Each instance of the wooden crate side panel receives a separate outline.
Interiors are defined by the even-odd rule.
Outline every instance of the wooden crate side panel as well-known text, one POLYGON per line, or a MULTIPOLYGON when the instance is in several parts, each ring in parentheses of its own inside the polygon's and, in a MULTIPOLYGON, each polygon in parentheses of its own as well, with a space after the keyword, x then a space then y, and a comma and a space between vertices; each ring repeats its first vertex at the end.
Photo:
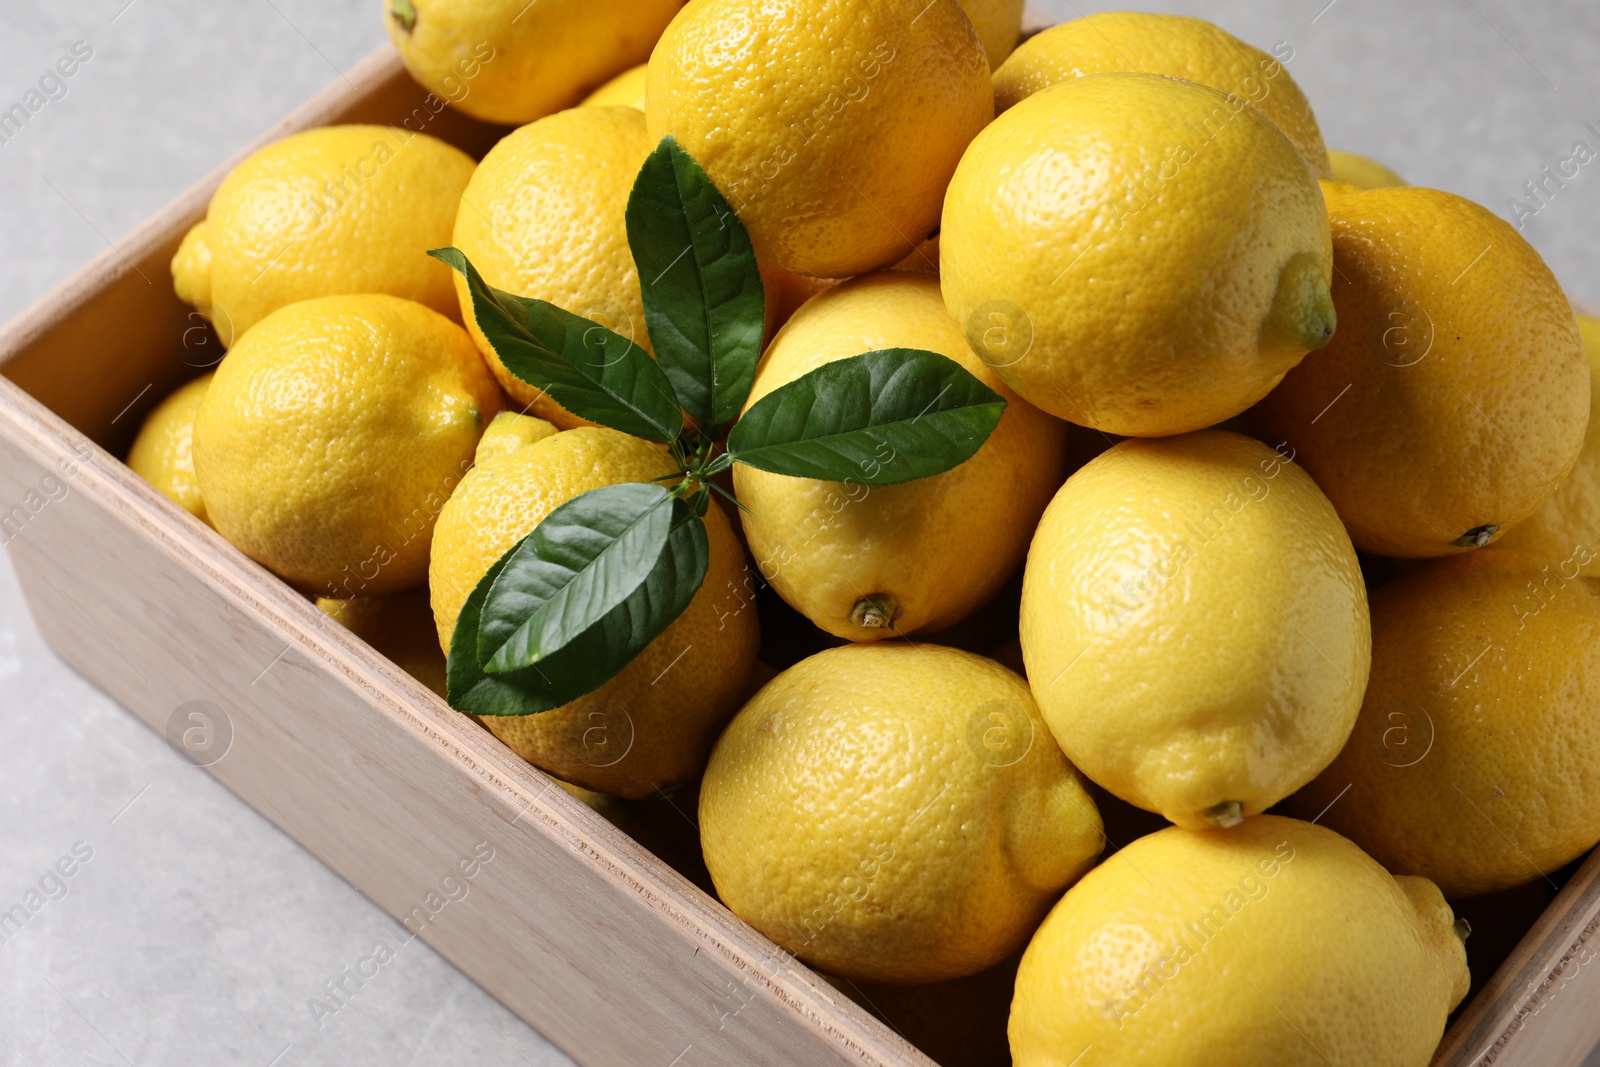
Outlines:
POLYGON ((412 680, 399 675, 313 608, 156 494, 104 453, 68 436, 43 445, 16 414, 48 415, 0 381, 0 500, 22 499, 52 474, 70 487, 6 537, 40 631, 61 656, 159 732, 180 704, 200 698, 222 707, 233 727, 233 746, 209 772, 395 917, 410 915, 481 841, 495 850, 464 898, 418 926, 424 939, 581 1063, 668 1063, 692 1046, 694 1063, 913 1067, 932 1063, 673 872, 412 680), (67 476, 58 462, 75 443, 89 455, 67 476))
POLYGON ((1600 849, 1592 853, 1450 1030, 1435 1055, 1434 1067, 1555 1067, 1581 1064, 1600 1041, 1600 849))

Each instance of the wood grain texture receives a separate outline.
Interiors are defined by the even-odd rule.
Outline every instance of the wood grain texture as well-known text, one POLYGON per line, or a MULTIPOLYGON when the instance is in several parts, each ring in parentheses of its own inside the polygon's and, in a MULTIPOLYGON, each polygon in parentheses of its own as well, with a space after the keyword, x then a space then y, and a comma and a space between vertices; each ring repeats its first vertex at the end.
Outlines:
MULTIPOLYGON (((224 709, 235 731, 231 750, 209 772, 392 915, 409 916, 481 841, 494 849, 465 896, 408 927, 582 1064, 932 1065, 928 1059, 623 834, 137 478, 115 459, 150 406, 216 356, 185 342, 197 322, 172 293, 167 263, 186 229, 198 218, 232 160, 0 331, 0 447, 0 521, 23 588, 44 637, 63 658, 159 732, 183 702, 204 698, 224 709), (66 487, 65 494, 39 492, 47 475, 66 487)), ((1447 1035, 1436 1064, 1578 1065, 1600 1035, 1600 968, 1589 966, 1600 917, 1600 868, 1592 856, 1447 1035)), ((386 47, 250 146, 322 123, 403 120, 425 99, 386 47)), ((442 110, 422 128, 479 155, 502 131, 442 110)))
POLYGON ((930 1061, 479 728, 387 662, 10 384, 0 380, 0 500, 22 499, 52 472, 70 488, 43 506, 7 544, 42 636, 65 660, 158 732, 188 700, 208 700, 223 709, 234 733, 230 750, 208 771, 394 917, 411 915, 482 841, 494 850, 464 898, 411 925, 423 939, 582 1064, 667 1064, 692 1046, 695 1064, 927 1065, 930 1061), (69 476, 59 464, 86 455, 69 476))
POLYGON ((1435 1054, 1434 1067, 1544 1067, 1548 1065, 1579 1065, 1600 1041, 1600 852, 1592 853, 1456 1022, 1435 1054))

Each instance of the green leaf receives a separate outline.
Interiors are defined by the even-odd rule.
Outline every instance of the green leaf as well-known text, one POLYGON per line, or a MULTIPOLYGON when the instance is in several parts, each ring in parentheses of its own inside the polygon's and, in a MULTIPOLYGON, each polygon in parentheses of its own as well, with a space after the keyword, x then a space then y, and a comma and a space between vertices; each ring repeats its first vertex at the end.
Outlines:
POLYGON ((664 486, 626 482, 593 489, 559 505, 514 547, 484 600, 478 632, 478 659, 488 674, 504 673, 540 662, 592 626, 642 585, 659 557, 671 528, 671 495, 664 486))
POLYGON ((467 279, 475 321, 503 364, 518 379, 544 392, 572 414, 626 433, 662 442, 673 440, 683 428, 681 405, 665 373, 642 347, 596 323, 566 311, 546 301, 516 296, 488 285, 462 252, 451 247, 431 250, 428 254, 454 268, 467 279))
POLYGON ((728 452, 732 460, 784 475, 887 486, 934 475, 956 467, 976 452, 996 426, 1007 402, 955 361, 929 351, 890 348, 830 362, 772 391, 751 406, 729 435, 728 452))
POLYGON ((447 695, 452 708, 473 714, 503 716, 533 714, 559 707, 603 685, 618 673, 683 612, 702 583, 708 566, 708 543, 703 522, 683 500, 672 501, 672 530, 645 582, 599 621, 543 660, 525 668, 493 674, 485 672, 478 657, 482 607, 489 591, 503 572, 514 547, 490 568, 464 604, 453 634, 447 670, 447 695))
POLYGON ((626 213, 628 239, 640 279, 647 326, 656 356, 689 413, 704 424, 725 424, 736 418, 751 389, 765 328, 765 291, 746 229, 696 161, 669 136, 646 159, 633 186, 626 213))
MULTIPOLYGON (((490 588, 503 570, 512 552, 508 552, 492 565, 471 592, 458 614, 447 655, 446 700, 456 710, 480 710, 473 705, 475 696, 478 704, 503 691, 515 696, 511 680, 504 680, 492 691, 478 691, 486 679, 478 663, 478 634, 482 605, 490 588)), ((482 714, 498 714, 503 713, 484 709, 482 714)))

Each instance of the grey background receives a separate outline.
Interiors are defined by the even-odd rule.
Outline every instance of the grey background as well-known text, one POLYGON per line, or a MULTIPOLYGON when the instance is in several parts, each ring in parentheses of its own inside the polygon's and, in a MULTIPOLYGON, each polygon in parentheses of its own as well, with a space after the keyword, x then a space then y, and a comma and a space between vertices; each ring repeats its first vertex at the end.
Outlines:
MULTIPOLYGON (((564 1064, 569 1061, 426 947, 410 944, 320 1030, 306 1002, 382 939, 396 945, 393 925, 360 895, 73 673, 44 648, 22 603, 8 559, 0 563, 0 901, 0 911, 19 900, 79 840, 94 856, 0 954, 0 1065, 133 1065, 564 1064)), ((77 0, 0 0, 0 110, 14 103, 80 39, 95 54, 0 152, 0 319, 9 318, 384 41, 378 0, 77 0)), ((1328 145, 1379 157, 1414 183, 1455 191, 1508 215, 1507 200, 1583 140, 1600 151, 1600 74, 1600 7, 1591 0, 1519 4, 1510 0, 1297 0, 1118 5, 1046 0, 1040 5, 1060 17, 1126 6, 1204 15, 1264 49, 1286 40, 1295 51, 1287 66, 1315 105, 1328 145)), ((1600 302, 1600 159, 1544 203, 1524 231, 1573 294, 1600 302)))

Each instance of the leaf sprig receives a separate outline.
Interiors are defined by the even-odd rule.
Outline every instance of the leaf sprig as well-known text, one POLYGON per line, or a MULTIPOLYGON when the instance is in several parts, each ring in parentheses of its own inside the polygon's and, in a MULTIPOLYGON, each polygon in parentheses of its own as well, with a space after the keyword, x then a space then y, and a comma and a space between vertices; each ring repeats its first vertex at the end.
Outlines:
POLYGON ((703 520, 716 475, 738 462, 782 475, 865 485, 891 485, 944 472, 971 458, 997 425, 1006 401, 954 361, 931 351, 895 348, 835 360, 771 391, 749 406, 765 328, 765 291, 748 232, 697 162, 669 136, 652 152, 637 175, 626 211, 627 235, 641 284, 646 324, 655 358, 628 338, 546 301, 507 293, 488 285, 460 250, 446 247, 429 252, 466 277, 475 322, 509 372, 583 419, 666 445, 678 469, 664 484, 626 483, 596 488, 563 503, 489 568, 467 599, 456 621, 448 657, 447 696, 453 708, 478 715, 521 715, 547 711, 592 691, 616 675, 685 610, 704 580, 710 556, 703 520))

